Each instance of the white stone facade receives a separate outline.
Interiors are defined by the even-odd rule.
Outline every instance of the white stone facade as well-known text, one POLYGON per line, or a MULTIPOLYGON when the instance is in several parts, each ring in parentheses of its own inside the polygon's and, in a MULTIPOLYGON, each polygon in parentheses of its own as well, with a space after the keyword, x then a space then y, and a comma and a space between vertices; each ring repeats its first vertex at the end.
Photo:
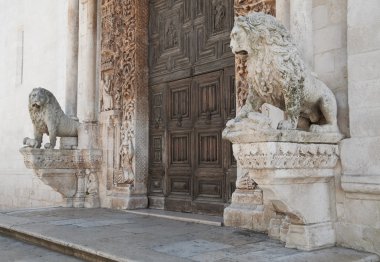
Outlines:
MULTIPOLYGON (((313 72, 331 88, 337 99, 339 128, 346 137, 339 145, 339 157, 338 166, 334 169, 335 179, 335 189, 330 199, 329 217, 334 223, 336 244, 380 254, 380 129, 379 125, 380 103, 380 4, 378 0, 359 1, 355 0, 276 0, 277 16, 297 39, 306 61, 313 72)), ((2 157, 0 161, 0 208, 9 208, 55 206, 63 204, 61 195, 42 183, 32 172, 23 166, 22 155, 18 152, 23 137, 32 134, 32 125, 27 111, 28 95, 34 87, 41 86, 52 91, 64 109, 69 100, 68 83, 75 83, 70 72, 77 66, 71 63, 75 56, 70 55, 70 46, 79 39, 69 37, 68 28, 69 15, 68 10, 69 0, 54 1, 48 0, 20 0, 14 1, 0 0, 0 55, 6 63, 0 63, 0 80, 7 95, 1 98, 0 108, 5 118, 0 128, 4 143, 0 150, 2 157)), ((79 100, 83 100, 92 92, 93 98, 87 101, 86 105, 91 108, 98 107, 99 96, 97 92, 99 75, 99 43, 90 42, 92 52, 97 45, 97 56, 85 61, 91 64, 97 63, 97 73, 91 72, 83 82, 90 82, 93 89, 86 89, 88 95, 78 92, 79 100)), ((103 207, 116 207, 111 202, 110 193, 123 198, 130 194, 128 190, 118 192, 109 190, 107 183, 108 177, 99 177, 100 202, 103 207)), ((99 120, 96 109, 87 118, 88 122, 99 120)), ((78 108, 79 117, 82 121, 88 112, 83 108, 78 108)), ((146 188, 140 188, 138 192, 145 199, 146 188)), ((266 202, 265 196, 257 202, 266 202)), ((69 113, 75 116, 76 108, 69 113)), ((103 147, 103 153, 111 150, 103 147)), ((255 194, 252 199, 261 198, 255 194)), ((95 40, 90 36, 88 41, 95 40)), ((104 163, 103 170, 108 167, 104 163)), ((66 111, 74 108, 69 106, 66 111)))
POLYGON ((22 138, 32 134, 32 124, 27 110, 28 102, 28 95, 34 87, 41 86, 46 88, 53 92, 61 105, 64 105, 67 74, 66 65, 66 53, 67 43, 66 39, 68 18, 67 7, 68 1, 61 1, 39 0, 35 1, 21 0, 14 1, 0 0, 0 19, 0 56, 3 60, 0 64, 0 79, 4 95, 1 99, 0 111, 5 118, 0 128, 2 139, 0 167, 0 207, 12 208, 17 207, 28 207, 55 206, 60 205, 62 201, 61 196, 43 183, 29 170, 22 163, 22 157, 19 152, 22 142, 22 138))

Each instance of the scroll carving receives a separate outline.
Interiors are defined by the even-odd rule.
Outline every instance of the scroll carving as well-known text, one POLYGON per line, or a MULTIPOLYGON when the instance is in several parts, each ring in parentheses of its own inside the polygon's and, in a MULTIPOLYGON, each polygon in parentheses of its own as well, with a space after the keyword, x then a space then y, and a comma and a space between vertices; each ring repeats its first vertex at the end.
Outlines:
MULTIPOLYGON (((234 3, 235 16, 240 16, 245 15, 251 12, 263 12, 275 16, 275 11, 276 13, 275 6, 275 0, 235 0, 234 3)), ((244 105, 248 92, 247 74, 246 65, 246 57, 235 57, 236 82, 237 106, 237 112, 244 105)))
POLYGON ((136 0, 102 0, 102 27, 101 60, 101 111, 116 110, 121 110, 121 135, 119 141, 115 142, 119 144, 120 152, 120 159, 114 179, 113 184, 118 185, 133 184, 133 168, 134 158, 133 145, 135 136, 134 132, 136 93, 137 84, 136 81, 136 21, 136 0))

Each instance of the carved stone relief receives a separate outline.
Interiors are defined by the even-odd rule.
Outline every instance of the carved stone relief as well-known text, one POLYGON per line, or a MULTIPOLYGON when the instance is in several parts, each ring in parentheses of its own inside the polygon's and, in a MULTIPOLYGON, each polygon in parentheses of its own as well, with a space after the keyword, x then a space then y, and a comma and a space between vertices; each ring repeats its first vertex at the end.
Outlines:
POLYGON ((116 110, 120 110, 121 118, 121 134, 115 146, 119 148, 119 155, 120 161, 115 161, 118 165, 115 172, 113 184, 117 185, 122 184, 133 184, 134 146, 134 125, 137 81, 136 80, 136 29, 136 4, 134 0, 123 0, 119 1, 111 0, 102 0, 102 31, 101 54, 101 111, 116 110))
POLYGON ((214 10, 213 19, 213 28, 215 32, 221 31, 224 30, 226 21, 226 14, 227 8, 223 0, 214 0, 213 3, 213 12, 214 10))
MULTIPOLYGON (((252 12, 263 12, 270 15, 275 16, 276 11, 275 6, 276 8, 275 0, 234 0, 235 17, 245 15, 252 12)), ((244 105, 248 92, 247 74, 246 65, 246 57, 240 56, 235 58, 236 77, 237 111, 244 105)))

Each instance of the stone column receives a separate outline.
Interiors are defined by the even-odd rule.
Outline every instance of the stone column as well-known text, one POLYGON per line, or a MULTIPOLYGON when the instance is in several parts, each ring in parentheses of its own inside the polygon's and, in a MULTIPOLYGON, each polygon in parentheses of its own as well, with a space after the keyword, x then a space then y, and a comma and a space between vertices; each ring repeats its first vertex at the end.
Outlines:
POLYGON ((66 90, 65 113, 71 117, 76 118, 77 114, 77 96, 78 74, 78 51, 79 17, 79 0, 68 0, 68 10, 67 45, 66 80, 66 90))
POLYGON ((276 17, 289 31, 290 29, 290 0, 277 0, 276 3, 276 17))
POLYGON ((79 13, 79 50, 78 73, 78 116, 83 123, 82 124, 78 131, 78 147, 86 149, 97 148, 97 119, 96 100, 97 96, 96 79, 96 50, 97 28, 97 14, 96 12, 97 0, 80 0, 79 13))
MULTIPOLYGON (((65 113, 73 119, 78 120, 77 115, 77 96, 78 74, 78 47, 79 25, 79 0, 68 0, 67 5, 67 43, 66 54, 66 77, 65 100, 65 113)), ((75 149, 78 145, 78 141, 77 137, 62 137, 60 140, 60 149, 75 149)))
POLYGON ((299 45, 300 50, 307 65, 311 69, 313 69, 314 63, 313 35, 312 16, 312 0, 290 0, 290 31, 295 41, 294 42, 299 45))

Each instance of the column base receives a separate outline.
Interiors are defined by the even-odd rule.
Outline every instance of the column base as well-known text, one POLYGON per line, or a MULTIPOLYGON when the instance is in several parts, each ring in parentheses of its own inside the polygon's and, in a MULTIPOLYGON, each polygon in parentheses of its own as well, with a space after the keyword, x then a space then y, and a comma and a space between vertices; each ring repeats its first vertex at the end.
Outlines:
POLYGON ((122 209, 140 209, 147 208, 148 206, 148 197, 145 195, 126 195, 124 196, 116 196, 112 197, 111 204, 111 208, 122 209))
POLYGON ((289 229, 286 238, 286 248, 296 248, 301 250, 310 251, 328 247, 334 246, 336 241, 335 232, 332 222, 323 223, 308 225, 289 225, 289 229))
POLYGON ((229 226, 243 228, 252 230, 260 232, 265 232, 267 229, 267 225, 264 218, 264 207, 262 204, 262 194, 261 190, 247 190, 237 189, 232 195, 232 201, 231 205, 224 210, 224 225, 229 226))
POLYGON ((84 206, 86 208, 96 208, 100 207, 100 200, 98 195, 93 196, 91 195, 85 197, 84 206))

